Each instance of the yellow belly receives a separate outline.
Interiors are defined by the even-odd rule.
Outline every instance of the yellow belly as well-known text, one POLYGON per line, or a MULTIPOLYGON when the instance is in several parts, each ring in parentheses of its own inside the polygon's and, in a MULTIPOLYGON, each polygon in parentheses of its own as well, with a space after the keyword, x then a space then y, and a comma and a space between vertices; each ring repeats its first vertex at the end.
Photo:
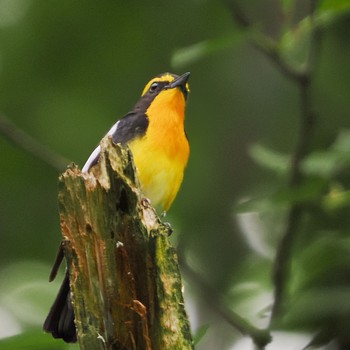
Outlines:
POLYGON ((184 129, 184 115, 185 101, 184 96, 180 89, 171 89, 163 91, 156 97, 147 111, 149 123, 145 136, 132 140, 129 144, 131 150, 133 154, 134 161, 142 190, 145 196, 149 198, 153 206, 160 210, 167 211, 175 198, 183 179, 184 170, 187 164, 189 153, 189 144, 184 129))
POLYGON ((171 147, 177 148, 177 152, 170 155, 165 146, 161 148, 153 143, 149 142, 144 138, 132 141, 129 145, 132 152, 138 176, 143 194, 150 199, 152 206, 163 211, 167 211, 175 198, 182 182, 185 168, 187 164, 189 153, 189 149, 188 142, 184 133, 175 143, 173 142, 171 147))

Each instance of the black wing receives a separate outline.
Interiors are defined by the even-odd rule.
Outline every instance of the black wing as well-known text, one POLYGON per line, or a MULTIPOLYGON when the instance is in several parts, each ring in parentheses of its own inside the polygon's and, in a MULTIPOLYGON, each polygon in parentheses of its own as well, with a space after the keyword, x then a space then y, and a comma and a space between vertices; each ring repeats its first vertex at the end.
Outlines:
MULTIPOLYGON (((146 132, 149 122, 146 114, 140 111, 135 111, 129 113, 124 117, 112 126, 112 127, 107 134, 111 136, 114 143, 120 143, 125 144, 137 137, 142 137, 146 132)), ((88 172, 92 166, 94 166, 98 161, 100 153, 100 146, 97 147, 90 156, 82 169, 82 172, 88 172)))
POLYGON ((112 139, 114 143, 120 143, 125 144, 137 137, 142 137, 146 132, 149 122, 147 117, 144 113, 130 112, 116 124, 116 130, 110 134, 111 130, 108 134, 112 135, 112 139))

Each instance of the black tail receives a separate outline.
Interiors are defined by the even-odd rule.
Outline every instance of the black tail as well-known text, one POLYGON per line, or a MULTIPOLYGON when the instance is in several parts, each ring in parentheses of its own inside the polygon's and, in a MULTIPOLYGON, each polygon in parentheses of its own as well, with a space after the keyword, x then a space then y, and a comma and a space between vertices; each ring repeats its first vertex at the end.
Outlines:
POLYGON ((76 342, 77 339, 76 334, 76 330, 74 322, 74 312, 70 296, 70 291, 68 271, 66 274, 60 289, 56 298, 44 323, 43 328, 45 331, 51 333, 54 338, 62 338, 66 342, 76 342))

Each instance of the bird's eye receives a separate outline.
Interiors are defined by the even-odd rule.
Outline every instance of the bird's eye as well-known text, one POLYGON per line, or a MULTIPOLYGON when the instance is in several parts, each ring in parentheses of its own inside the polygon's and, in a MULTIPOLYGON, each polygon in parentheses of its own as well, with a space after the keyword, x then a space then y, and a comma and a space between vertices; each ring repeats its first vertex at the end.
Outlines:
POLYGON ((155 83, 151 83, 153 84, 151 85, 149 90, 150 92, 154 92, 157 88, 158 87, 158 83, 157 82, 153 82, 155 83))

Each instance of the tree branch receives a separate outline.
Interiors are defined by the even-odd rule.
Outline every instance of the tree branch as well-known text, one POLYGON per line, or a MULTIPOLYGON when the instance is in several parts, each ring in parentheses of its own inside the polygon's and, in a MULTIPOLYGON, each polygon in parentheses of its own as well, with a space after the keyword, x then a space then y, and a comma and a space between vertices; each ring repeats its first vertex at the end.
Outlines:
POLYGON ((268 58, 277 68, 282 74, 293 81, 298 81, 305 78, 307 72, 303 70, 299 70, 292 66, 286 63, 281 56, 277 43, 272 39, 264 34, 260 31, 254 30, 253 25, 236 1, 232 0, 225 0, 226 4, 230 11, 232 17, 235 23, 239 25, 243 29, 249 29, 252 33, 250 40, 251 45, 258 51, 268 58))
MULTIPOLYGON (((306 73, 304 77, 299 78, 296 82, 299 90, 299 107, 300 113, 298 138, 291 157, 290 172, 288 187, 293 188, 299 186, 303 179, 301 168, 301 163, 309 151, 314 125, 315 115, 312 108, 311 83, 320 44, 320 30, 313 25, 314 30, 311 34, 309 54, 306 73)), ((286 282, 289 278, 291 253, 295 236, 296 236, 300 221, 302 217, 303 209, 301 203, 293 203, 287 214, 286 226, 280 242, 278 246, 274 263, 273 280, 275 288, 274 293, 274 303, 272 309, 271 318, 270 322, 272 323, 280 313, 285 292, 286 286, 286 282)), ((315 1, 310 1, 310 17, 312 22, 314 22, 315 1)))
POLYGON ((216 291, 196 272, 189 266, 184 257, 180 256, 180 267, 199 290, 202 296, 210 307, 228 323, 242 334, 250 337, 258 348, 259 349, 264 349, 267 344, 271 342, 271 336, 268 330, 257 328, 250 323, 245 319, 235 312, 227 307, 227 303, 225 303, 222 296, 216 291))
POLYGON ((39 159, 58 171, 62 171, 70 162, 69 160, 55 152, 51 150, 39 142, 23 130, 19 128, 9 119, 0 113, 0 133, 9 141, 16 146, 30 154, 39 159))
MULTIPOLYGON (((281 72, 286 77, 291 80, 297 85, 299 92, 300 117, 299 122, 299 131, 297 135, 297 141, 291 156, 290 169, 288 183, 288 187, 293 188, 299 186, 302 181, 302 175, 300 167, 302 161, 308 152, 314 124, 314 114, 312 110, 311 91, 311 86, 312 76, 316 61, 320 43, 320 29, 315 26, 314 22, 314 14, 317 4, 317 0, 310 0, 310 11, 311 26, 314 30, 311 34, 310 45, 308 59, 302 70, 298 70, 284 61, 279 51, 278 44, 273 40, 260 32, 255 32, 251 39, 252 45, 272 62, 281 72)), ((270 322, 272 323, 279 313, 285 292, 285 288, 289 275, 291 252, 295 236, 297 232, 303 211, 300 203, 293 203, 287 214, 286 221, 286 225, 276 252, 273 274, 274 289, 274 302, 270 322)), ((226 2, 234 20, 241 28, 252 29, 252 24, 235 0, 226 2)))

